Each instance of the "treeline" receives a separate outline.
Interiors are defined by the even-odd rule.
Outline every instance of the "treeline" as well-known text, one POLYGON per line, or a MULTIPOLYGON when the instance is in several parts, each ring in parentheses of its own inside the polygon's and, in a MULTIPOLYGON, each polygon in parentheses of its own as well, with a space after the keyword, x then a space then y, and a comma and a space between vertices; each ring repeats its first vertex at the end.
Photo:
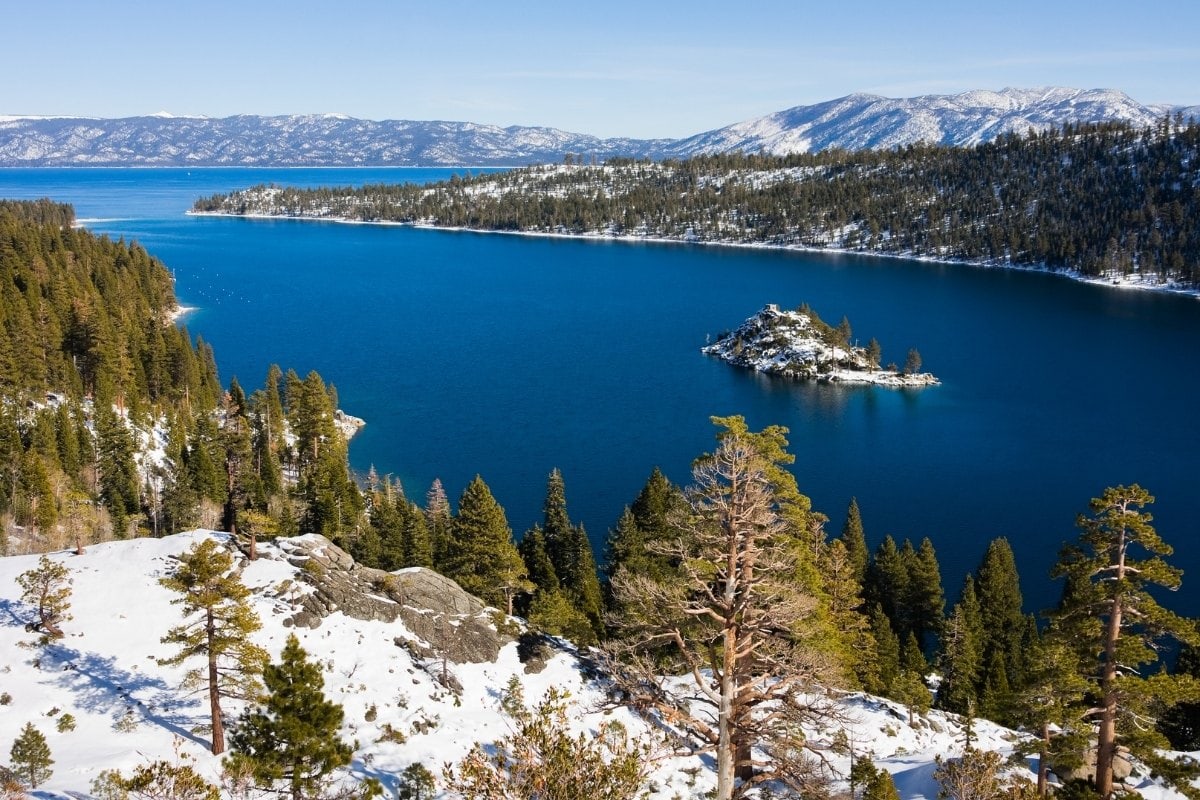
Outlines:
POLYGON ((45 550, 144 533, 159 535, 201 525, 252 534, 313 530, 335 537, 360 514, 364 503, 347 467, 345 437, 335 424, 336 393, 314 372, 303 379, 272 366, 263 388, 247 396, 235 380, 223 389, 211 347, 172 320, 178 305, 169 271, 137 244, 111 240, 74 227, 73 209, 44 200, 33 202, 0 201, 0 552, 45 550))
POLYGON ((724 154, 657 163, 616 158, 601 166, 535 167, 432 184, 306 190, 264 186, 196 201, 196 211, 406 222, 489 230, 660 237, 677 240, 826 248, 1074 270, 1088 276, 1141 274, 1149 279, 1196 283, 1200 262, 1200 125, 1177 117, 1142 131, 1121 123, 1074 124, 1024 136, 1012 134, 969 148, 918 144, 891 151, 830 151, 782 157, 724 154))

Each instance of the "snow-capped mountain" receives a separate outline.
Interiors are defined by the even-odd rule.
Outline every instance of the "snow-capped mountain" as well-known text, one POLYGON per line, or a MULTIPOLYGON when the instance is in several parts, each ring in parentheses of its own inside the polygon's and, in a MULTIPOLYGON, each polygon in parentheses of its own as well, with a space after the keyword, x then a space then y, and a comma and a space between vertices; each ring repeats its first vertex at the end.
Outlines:
POLYGON ((0 116, 0 166, 380 166, 519 165, 561 162, 567 153, 599 161, 614 156, 656 159, 735 151, 782 153, 814 151, 832 147, 851 149, 896 147, 920 141, 957 145, 976 144, 1010 131, 1022 132, 1074 122, 1117 120, 1144 127, 1178 110, 1186 117, 1200 115, 1200 107, 1146 106, 1115 90, 1058 88, 1010 89, 895 99, 860 93, 814 105, 796 107, 683 139, 602 138, 544 127, 498 126, 466 122, 357 119, 338 114, 278 116, 177 117, 163 111, 149 116, 114 119, 0 116))
POLYGON ((238 116, 224 118, 176 117, 161 113, 150 116, 115 119, 0 117, 0 166, 361 166, 518 165, 562 161, 566 152, 602 160, 613 156, 660 157, 670 140, 605 139, 543 127, 502 127, 465 122, 356 119, 342 115, 238 116))
MULTIPOLYGON (((973 145, 1012 131, 1020 133, 1060 126, 1068 122, 1124 121, 1140 127, 1149 125, 1177 109, 1164 106, 1144 106, 1118 90, 1054 88, 1025 89, 1006 88, 1000 91, 976 90, 954 95, 933 95, 896 99, 867 94, 854 94, 819 104, 796 107, 684 139, 669 148, 672 155, 682 156, 737 151, 779 154, 816 151, 834 147, 853 150, 895 148, 920 141, 951 145, 973 145)), ((1189 109, 1181 109, 1186 117, 1189 109)))

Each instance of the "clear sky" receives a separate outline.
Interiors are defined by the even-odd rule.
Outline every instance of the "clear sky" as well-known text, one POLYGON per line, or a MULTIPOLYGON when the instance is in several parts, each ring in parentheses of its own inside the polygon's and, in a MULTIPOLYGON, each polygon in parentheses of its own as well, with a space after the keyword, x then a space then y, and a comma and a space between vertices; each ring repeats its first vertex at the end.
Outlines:
POLYGON ((168 0, 1 0, 0 114, 120 117, 165 111, 181 115, 336 113, 371 119, 446 119, 498 124, 544 125, 605 136, 680 137, 794 106, 864 91, 896 97, 984 88, 1060 86, 1121 89, 1142 103, 1200 104, 1200 3, 1190 0, 1011 0, 980 2, 841 0, 776 2, 613 0, 595 3, 344 0, 209 0, 203 3, 168 0))

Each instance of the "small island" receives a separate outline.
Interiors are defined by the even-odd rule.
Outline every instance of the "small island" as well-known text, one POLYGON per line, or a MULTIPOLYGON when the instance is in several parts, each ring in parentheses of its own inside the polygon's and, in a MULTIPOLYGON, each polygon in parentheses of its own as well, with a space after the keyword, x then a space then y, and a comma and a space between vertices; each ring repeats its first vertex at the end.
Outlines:
POLYGON ((794 311, 781 311, 776 304, 768 304, 735 330, 723 334, 701 351, 735 365, 766 373, 797 379, 845 383, 867 383, 890 387, 924 387, 941 383, 934 375, 921 371, 921 358, 915 349, 909 351, 904 368, 898 369, 894 364, 880 369, 881 348, 873 338, 866 348, 852 345, 850 324, 845 318, 837 327, 830 326, 805 304, 794 311))

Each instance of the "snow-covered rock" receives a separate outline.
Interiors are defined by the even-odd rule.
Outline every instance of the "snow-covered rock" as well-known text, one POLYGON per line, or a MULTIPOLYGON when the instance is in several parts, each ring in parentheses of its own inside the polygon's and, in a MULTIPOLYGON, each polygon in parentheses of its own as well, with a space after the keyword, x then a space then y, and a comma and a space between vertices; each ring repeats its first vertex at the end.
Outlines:
POLYGON ((867 383, 891 387, 921 387, 939 384, 938 378, 929 373, 906 373, 891 369, 881 369, 871 362, 867 348, 851 346, 841 341, 833 330, 809 310, 783 311, 774 304, 768 304, 733 331, 723 334, 701 351, 735 365, 789 378, 844 383, 867 383))

